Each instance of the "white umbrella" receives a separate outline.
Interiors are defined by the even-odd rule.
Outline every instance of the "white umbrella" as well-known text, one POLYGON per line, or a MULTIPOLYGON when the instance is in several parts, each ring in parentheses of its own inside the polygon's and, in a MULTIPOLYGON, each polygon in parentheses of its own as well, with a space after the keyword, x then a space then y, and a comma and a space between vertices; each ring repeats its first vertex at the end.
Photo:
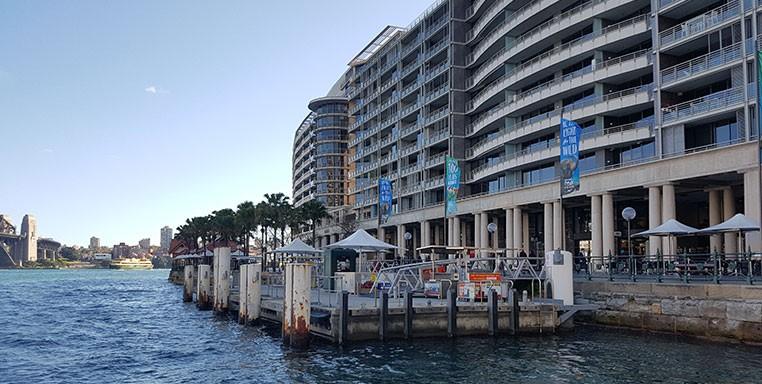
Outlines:
POLYGON ((364 229, 358 229, 355 233, 340 241, 326 246, 326 248, 340 248, 351 249, 362 252, 363 251, 379 251, 397 249, 397 246, 389 244, 377 239, 369 234, 364 229))
POLYGON ((738 213, 726 221, 704 229, 697 231, 697 234, 704 234, 709 235, 723 233, 738 233, 738 240, 739 252, 745 252, 742 243, 743 233, 748 232, 760 231, 760 226, 752 220, 740 213, 738 213))
POLYGON ((672 253, 672 237, 692 235, 698 231, 698 229, 691 227, 680 222, 675 219, 670 219, 662 224, 652 229, 641 232, 632 236, 641 237, 648 237, 652 236, 663 237, 668 237, 669 243, 668 255, 672 253))
POLYGON ((296 239, 288 245, 278 248, 273 251, 275 253, 300 254, 319 254, 323 252, 318 250, 305 243, 300 239, 296 239))

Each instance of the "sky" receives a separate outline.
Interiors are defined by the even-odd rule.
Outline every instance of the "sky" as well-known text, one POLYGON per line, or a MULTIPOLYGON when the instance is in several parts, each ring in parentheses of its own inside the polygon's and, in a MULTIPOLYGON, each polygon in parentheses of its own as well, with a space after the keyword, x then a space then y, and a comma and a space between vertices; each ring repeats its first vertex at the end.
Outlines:
POLYGON ((291 195, 291 146, 295 130, 306 115, 308 100, 325 95, 349 62, 385 25, 408 26, 433 0, 218 1, 154 0, 7 1, 0 8, 0 213, 9 215, 19 227, 24 213, 36 216, 39 236, 53 238, 67 245, 88 245, 90 236, 100 237, 102 246, 123 242, 134 244, 148 236, 157 245, 161 226, 177 227, 188 217, 208 214, 215 209, 232 208, 244 200, 260 201, 264 193, 282 192, 291 195))

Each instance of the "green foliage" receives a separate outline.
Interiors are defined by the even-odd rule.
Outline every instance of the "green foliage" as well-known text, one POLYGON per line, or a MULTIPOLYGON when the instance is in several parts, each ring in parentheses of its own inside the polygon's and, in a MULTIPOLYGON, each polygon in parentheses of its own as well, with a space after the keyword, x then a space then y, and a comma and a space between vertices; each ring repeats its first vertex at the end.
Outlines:
POLYGON ((82 254, 80 250, 72 247, 65 246, 61 248, 60 253, 61 257, 65 258, 65 259, 73 261, 77 261, 81 260, 82 256, 82 254))

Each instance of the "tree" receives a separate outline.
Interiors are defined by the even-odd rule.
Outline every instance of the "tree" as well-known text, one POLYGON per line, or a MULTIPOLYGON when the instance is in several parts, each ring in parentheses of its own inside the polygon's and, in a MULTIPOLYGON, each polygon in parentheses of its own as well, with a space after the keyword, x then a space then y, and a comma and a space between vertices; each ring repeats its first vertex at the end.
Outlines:
POLYGON ((236 214, 236 218, 238 222, 238 227, 241 229, 244 240, 245 247, 244 254, 248 256, 249 245, 251 232, 256 230, 259 225, 259 215, 257 211, 257 207, 250 201, 246 201, 238 205, 236 214))
POLYGON ((339 222, 338 225, 341 230, 343 239, 357 230, 357 224, 356 219, 354 215, 344 215, 339 222))
POLYGON ((329 215, 323 203, 319 202, 316 200, 311 200, 300 206, 301 214, 305 221, 309 221, 312 233, 312 245, 314 246, 316 242, 316 228, 319 222, 323 219, 329 217, 329 215))
POLYGON ((82 255, 80 250, 73 247, 65 246, 61 248, 60 253, 61 257, 71 261, 76 261, 81 260, 82 255))
POLYGON ((211 221, 211 227, 215 240, 219 240, 226 244, 230 241, 236 239, 240 232, 237 228, 236 223, 236 213, 231 209, 227 208, 212 212, 211 221))
POLYGON ((291 204, 289 202, 289 198, 282 193, 277 193, 273 194, 265 194, 265 203, 271 208, 270 212, 270 216, 272 220, 272 227, 276 230, 274 235, 275 245, 277 247, 277 230, 281 229, 281 244, 285 243, 285 229, 288 225, 288 215, 292 208, 291 204))

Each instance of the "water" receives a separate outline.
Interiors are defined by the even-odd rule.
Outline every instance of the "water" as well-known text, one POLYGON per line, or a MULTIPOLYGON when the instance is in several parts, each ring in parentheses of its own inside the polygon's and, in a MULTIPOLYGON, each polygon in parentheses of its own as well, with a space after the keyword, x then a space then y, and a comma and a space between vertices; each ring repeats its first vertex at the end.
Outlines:
POLYGON ((583 383, 762 383, 762 347, 703 342, 690 338, 591 328, 578 328, 576 332, 555 336, 508 338, 461 338, 454 340, 419 339, 414 341, 371 342, 343 348, 325 343, 315 343, 309 350, 300 352, 282 346, 275 326, 242 327, 232 321, 217 318, 210 312, 200 312, 191 304, 181 303, 181 288, 166 282, 167 270, 136 271, 84 270, 80 271, 0 271, 0 383, 252 383, 387 382, 428 383, 436 382, 583 383))

